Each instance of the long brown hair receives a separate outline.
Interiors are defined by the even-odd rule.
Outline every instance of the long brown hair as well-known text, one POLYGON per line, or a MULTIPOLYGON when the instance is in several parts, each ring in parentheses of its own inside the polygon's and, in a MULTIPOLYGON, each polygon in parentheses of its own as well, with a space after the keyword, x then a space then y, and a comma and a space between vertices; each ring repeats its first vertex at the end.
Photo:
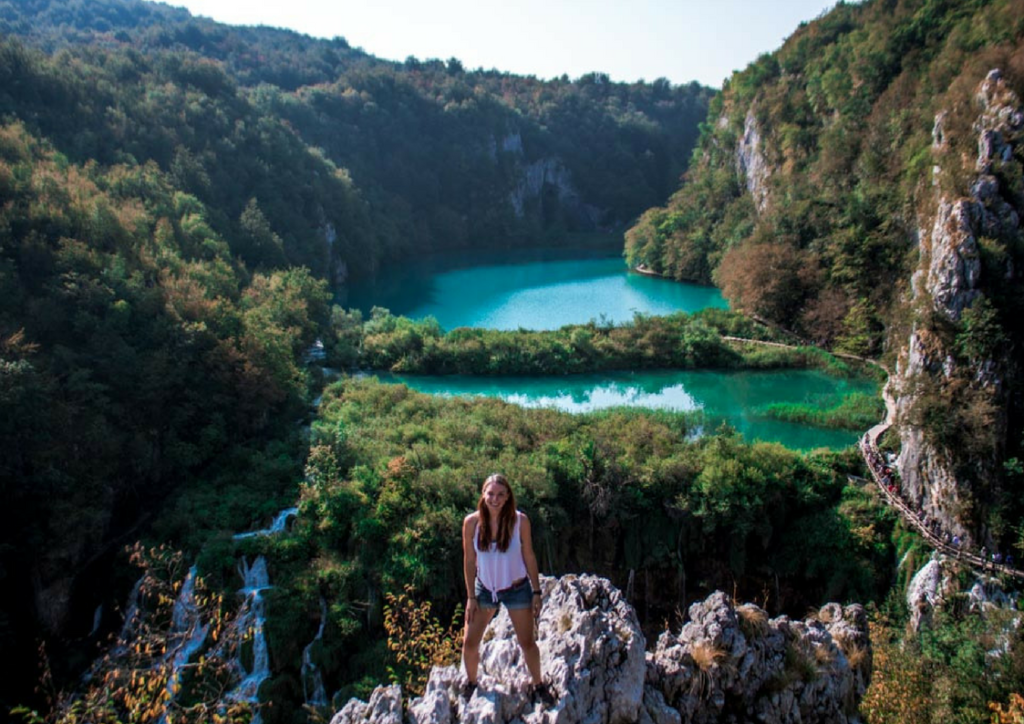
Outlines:
POLYGON ((490 511, 484 500, 483 492, 489 484, 493 483, 503 485, 508 492, 508 496, 498 516, 498 528, 495 540, 498 549, 503 552, 508 550, 513 532, 516 519, 516 507, 515 496, 507 479, 503 474, 496 473, 489 476, 483 483, 477 508, 478 514, 477 536, 479 549, 485 551, 489 549, 491 541, 490 511))

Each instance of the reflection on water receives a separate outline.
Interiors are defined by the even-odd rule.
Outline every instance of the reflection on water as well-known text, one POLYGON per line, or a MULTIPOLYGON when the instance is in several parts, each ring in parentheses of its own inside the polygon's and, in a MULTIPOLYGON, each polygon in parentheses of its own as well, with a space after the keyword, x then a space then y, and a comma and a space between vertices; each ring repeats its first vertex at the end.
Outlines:
POLYGON ((373 306, 387 307, 395 314, 417 319, 433 315, 446 331, 462 326, 501 329, 556 329, 567 324, 577 324, 595 320, 619 323, 631 320, 636 312, 658 316, 679 311, 692 312, 710 306, 727 306, 718 289, 653 278, 628 272, 617 248, 600 250, 561 249, 474 252, 438 254, 382 272, 377 278, 354 284, 345 298, 339 300, 343 305, 361 309, 366 315, 373 306))
POLYGON ((859 433, 854 431, 828 430, 768 418, 761 412, 766 405, 777 402, 803 403, 824 407, 835 405, 844 394, 856 392, 877 393, 876 384, 869 380, 836 379, 816 371, 702 371, 611 372, 598 375, 578 375, 559 377, 499 377, 378 375, 383 382, 400 382, 422 392, 446 395, 479 395, 499 398, 527 407, 552 407, 566 412, 581 413, 623 406, 680 411, 700 412, 704 429, 713 429, 725 421, 750 440, 756 439, 779 442, 794 449, 810 449, 818 447, 842 448, 854 443, 859 433))

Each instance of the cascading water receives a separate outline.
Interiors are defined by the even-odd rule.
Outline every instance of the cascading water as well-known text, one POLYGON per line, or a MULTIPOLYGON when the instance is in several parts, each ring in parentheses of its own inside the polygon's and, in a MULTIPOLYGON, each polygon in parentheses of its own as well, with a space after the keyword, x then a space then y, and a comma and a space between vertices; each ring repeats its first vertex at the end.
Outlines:
MULTIPOLYGON (((265 602, 261 593, 270 587, 265 557, 259 555, 249 567, 247 560, 243 557, 239 566, 239 572, 244 581, 243 588, 239 591, 245 598, 235 624, 239 642, 250 636, 252 641, 253 661, 252 669, 247 673, 241 659, 241 648, 232 664, 232 668, 241 678, 240 684, 225 697, 230 701, 244 701, 258 704, 258 692, 260 684, 270 675, 268 648, 264 631, 265 617, 265 602)), ((252 724, 259 724, 261 720, 258 710, 252 720, 252 724)))
POLYGON ((321 674, 318 667, 312 660, 312 653, 315 646, 323 637, 327 616, 327 604, 325 599, 321 596, 320 600, 321 616, 319 627, 314 639, 303 649, 303 661, 301 671, 301 676, 305 701, 309 706, 326 706, 328 702, 321 674))
POLYGON ((292 507, 283 510, 277 514, 272 522, 270 527, 258 530, 235 534, 232 538, 239 540, 259 536, 269 535, 284 531, 289 520, 298 514, 298 507, 292 507))
POLYGON ((128 643, 134 638, 139 620, 143 584, 146 576, 142 576, 134 585, 129 595, 124 621, 112 653, 115 657, 123 653, 128 643))
MULTIPOLYGON (((243 587, 238 591, 244 597, 234 624, 237 642, 251 637, 253 661, 250 671, 241 663, 241 646, 228 667, 240 683, 224 697, 229 701, 257 703, 259 686, 270 676, 269 653, 264 628, 266 617, 266 603, 261 592, 271 588, 265 557, 259 556, 251 564, 243 557, 238 565, 243 587)), ((192 657, 205 645, 210 625, 202 622, 195 591, 197 568, 194 564, 188 572, 173 607, 167 651, 161 663, 170 667, 167 689, 168 697, 165 710, 157 724, 167 724, 167 711, 180 689, 182 673, 192 657)), ((134 586, 129 596, 124 621, 117 643, 110 653, 115 657, 123 655, 137 635, 143 608, 144 576, 134 586)), ((297 507, 290 507, 277 514, 268 528, 234 535, 235 540, 284 532, 289 521, 299 513, 297 507)), ((309 681, 314 683, 311 701, 327 704, 319 671, 312 665, 309 681)), ((323 617, 315 642, 322 636, 326 617, 326 603, 322 601, 323 617)), ((258 708, 250 724, 262 724, 258 708)), ((86 682, 94 675, 91 669, 85 676, 86 682)), ((215 650, 223 654, 223 645, 219 644, 215 650)), ((307 667, 303 665, 303 679, 305 684, 307 667)))
MULTIPOLYGON (((180 686, 181 673, 191 658, 204 644, 210 626, 201 622, 198 605, 195 599, 195 584, 197 568, 194 564, 187 574, 178 597, 172 610, 172 630, 169 639, 173 642, 164 658, 170 664, 170 673, 167 685, 168 698, 167 705, 174 701, 180 686)), ((160 720, 161 724, 166 721, 166 710, 160 720)))

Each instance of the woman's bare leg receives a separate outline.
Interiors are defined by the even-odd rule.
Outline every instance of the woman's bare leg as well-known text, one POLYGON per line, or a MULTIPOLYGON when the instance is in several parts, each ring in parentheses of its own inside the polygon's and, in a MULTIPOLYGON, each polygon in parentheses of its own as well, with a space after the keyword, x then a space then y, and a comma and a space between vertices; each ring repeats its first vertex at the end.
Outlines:
POLYGON ((540 652, 534 636, 534 617, 531 609, 508 610, 511 620, 529 672, 534 684, 538 685, 542 683, 540 652))
POLYGON ((477 683, 480 654, 479 648, 484 632, 497 610, 493 609, 477 608, 471 621, 466 622, 463 649, 463 659, 468 681, 472 683, 477 683))

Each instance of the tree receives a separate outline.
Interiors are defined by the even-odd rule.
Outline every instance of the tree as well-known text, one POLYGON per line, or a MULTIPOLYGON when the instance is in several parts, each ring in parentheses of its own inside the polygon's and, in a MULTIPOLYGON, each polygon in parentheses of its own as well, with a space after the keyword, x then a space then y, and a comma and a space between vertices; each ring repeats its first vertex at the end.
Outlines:
POLYGON ((767 319, 786 327, 792 327, 808 290, 809 277, 813 262, 791 245, 784 242, 772 242, 756 243, 748 242, 729 249, 723 257, 716 276, 724 295, 737 308, 767 319))
POLYGON ((255 267, 264 268, 278 268, 286 265, 287 259, 282 240, 273 230, 259 207, 256 198, 250 198, 239 219, 239 223, 243 245, 237 249, 238 253, 255 267))

